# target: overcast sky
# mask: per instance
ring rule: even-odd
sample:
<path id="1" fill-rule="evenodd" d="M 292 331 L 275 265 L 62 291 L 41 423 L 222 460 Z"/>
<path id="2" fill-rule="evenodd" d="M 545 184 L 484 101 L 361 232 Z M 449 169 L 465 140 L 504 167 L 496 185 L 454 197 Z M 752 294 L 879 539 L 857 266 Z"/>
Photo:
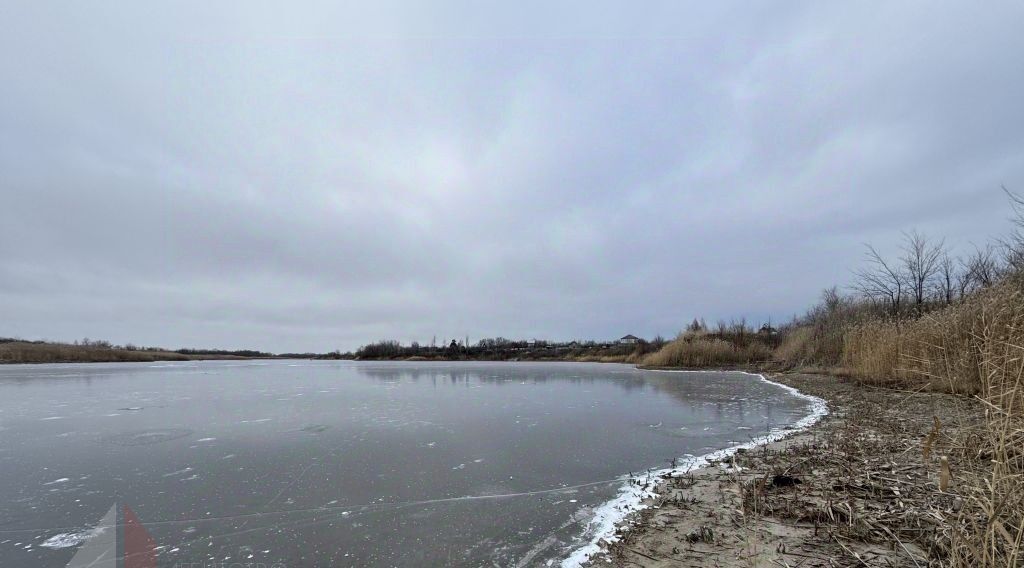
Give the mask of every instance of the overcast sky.
<path id="1" fill-rule="evenodd" d="M 1006 230 L 1008 211 L 999 186 L 1024 189 L 1024 5 L 1019 2 L 717 2 L 620 4 L 525 2 L 403 5 L 326 3 L 91 2 L 13 1 L 0 6 L 0 335 L 69 340 L 86 336 L 148 345 L 343 351 L 382 337 L 425 341 L 455 337 L 615 338 L 627 333 L 672 335 L 693 318 L 787 318 L 806 309 L 826 286 L 848 284 L 867 242 L 895 251 L 902 229 L 916 228 L 964 247 Z"/>

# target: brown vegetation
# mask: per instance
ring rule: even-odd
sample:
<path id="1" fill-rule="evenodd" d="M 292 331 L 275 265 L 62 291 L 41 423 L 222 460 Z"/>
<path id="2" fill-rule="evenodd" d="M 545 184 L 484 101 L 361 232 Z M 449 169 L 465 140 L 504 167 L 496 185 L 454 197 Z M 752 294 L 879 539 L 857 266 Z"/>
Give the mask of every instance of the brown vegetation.
<path id="1" fill-rule="evenodd" d="M 700 368 L 745 366 L 766 363 L 772 359 L 773 350 L 779 346 L 780 338 L 778 331 L 769 322 L 756 331 L 748 326 L 745 320 L 729 323 L 720 321 L 715 328 L 711 328 L 702 320 L 695 320 L 677 338 L 660 349 L 637 358 L 636 362 L 646 367 L 669 367 Z"/>
<path id="2" fill-rule="evenodd" d="M 832 322 L 829 326 L 841 330 L 840 371 L 865 384 L 919 391 L 937 391 L 967 396 L 983 402 L 987 409 L 983 429 L 949 429 L 955 435 L 952 444 L 964 452 L 956 461 L 962 481 L 954 491 L 963 497 L 965 506 L 946 520 L 942 554 L 946 565 L 979 567 L 1014 566 L 1024 561 L 1019 552 L 1024 534 L 1024 331 L 1024 289 L 1020 276 L 1010 275 L 988 289 L 982 289 L 956 303 L 913 318 L 883 318 L 867 321 Z M 794 330 L 780 355 L 813 351 L 806 344 L 810 333 L 805 326 Z M 834 361 L 801 360 L 826 365 Z"/>
<path id="3" fill-rule="evenodd" d="M 908 235 L 903 259 L 888 262 L 870 248 L 868 270 L 859 272 L 858 296 L 843 298 L 831 290 L 820 305 L 784 330 L 784 337 L 774 356 L 785 366 L 828 368 L 864 384 L 905 390 L 945 392 L 974 399 L 986 407 L 983 428 L 950 428 L 950 445 L 961 452 L 954 460 L 961 480 L 951 491 L 963 498 L 963 507 L 946 515 L 936 555 L 944 565 L 980 567 L 1015 566 L 1024 562 L 1020 548 L 1024 537 L 1024 275 L 1020 259 L 1024 257 L 1024 239 L 1019 232 L 958 262 L 914 232 Z M 1020 199 L 1012 195 L 1019 229 L 1024 227 Z M 949 458 L 941 456 L 941 479 L 950 480 Z M 921 441 L 927 456 L 936 433 Z"/>
<path id="4" fill-rule="evenodd" d="M 271 356 L 254 351 L 231 351 L 183 349 L 175 351 L 151 347 L 143 348 L 130 345 L 122 346 L 111 345 L 111 342 L 86 339 L 76 343 L 65 343 L 38 341 L 27 341 L 9 338 L 0 338 L 0 363 L 68 363 L 181 361 L 205 359 L 242 359 L 257 356 Z"/>
<path id="5" fill-rule="evenodd" d="M 0 344 L 0 362 L 9 363 L 49 363 L 72 362 L 147 362 L 162 360 L 190 360 L 188 356 L 177 353 L 164 351 L 140 351 L 56 343 L 11 342 Z"/>
<path id="6" fill-rule="evenodd" d="M 702 368 L 725 366 L 737 366 L 766 361 L 771 358 L 772 350 L 760 340 L 753 340 L 743 343 L 692 333 L 685 333 L 656 352 L 643 357 L 640 361 L 642 365 L 650 367 L 669 367 Z"/>
<path id="7" fill-rule="evenodd" d="M 1017 229 L 1012 235 L 960 258 L 952 257 L 942 241 L 932 241 L 918 232 L 905 233 L 901 256 L 891 260 L 868 245 L 865 267 L 857 271 L 852 295 L 844 295 L 834 288 L 825 291 L 819 304 L 775 334 L 744 334 L 745 326 L 731 334 L 723 324 L 712 334 L 696 322 L 673 342 L 642 359 L 644 365 L 694 367 L 742 366 L 772 360 L 769 366 L 776 369 L 820 369 L 855 380 L 862 385 L 918 393 L 926 391 L 949 394 L 975 401 L 985 408 L 980 426 L 965 415 L 944 428 L 939 422 L 918 443 L 927 466 L 935 469 L 939 493 L 955 495 L 958 505 L 938 515 L 941 522 L 929 539 L 928 558 L 939 565 L 978 568 L 1024 565 L 1021 546 L 1024 541 L 1024 200 L 1010 193 Z M 943 437 L 947 455 L 933 455 L 933 446 Z"/>

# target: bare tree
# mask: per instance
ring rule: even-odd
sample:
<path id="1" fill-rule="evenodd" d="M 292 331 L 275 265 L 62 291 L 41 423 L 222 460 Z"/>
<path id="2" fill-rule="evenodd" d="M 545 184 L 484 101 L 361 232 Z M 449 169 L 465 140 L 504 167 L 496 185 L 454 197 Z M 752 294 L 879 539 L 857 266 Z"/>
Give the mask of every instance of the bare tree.
<path id="1" fill-rule="evenodd" d="M 926 236 L 913 230 L 904 234 L 904 255 L 901 259 L 908 287 L 908 293 L 914 301 L 915 306 L 919 309 L 924 304 L 928 291 L 940 269 L 941 260 L 944 253 L 944 240 L 932 244 Z"/>
<path id="2" fill-rule="evenodd" d="M 997 249 L 992 244 L 988 244 L 983 248 L 975 246 L 975 250 L 962 263 L 962 276 L 961 287 L 965 294 L 976 288 L 984 288 L 993 285 L 1000 277 L 1001 269 L 997 255 Z"/>
<path id="3" fill-rule="evenodd" d="M 960 299 L 964 299 L 974 286 L 975 279 L 970 257 L 959 259 L 960 267 L 957 276 L 957 284 L 958 295 Z"/>
<path id="4" fill-rule="evenodd" d="M 900 266 L 886 261 L 871 244 L 866 244 L 867 251 L 866 253 L 868 266 L 855 271 L 856 280 L 853 288 L 867 298 L 884 302 L 893 315 L 897 315 L 904 296 L 905 276 Z"/>
<path id="5" fill-rule="evenodd" d="M 961 261 L 950 257 L 948 253 L 943 253 L 938 266 L 936 281 L 936 289 L 939 299 L 947 304 L 951 304 L 957 297 L 958 285 L 960 274 L 959 268 Z"/>
<path id="6" fill-rule="evenodd" d="M 1001 240 L 1004 249 L 1005 261 L 1009 268 L 1018 272 L 1024 269 L 1024 197 L 1007 189 L 1004 185 L 1002 188 L 1008 197 L 1013 211 L 1012 221 L 1014 228 L 1009 236 Z"/>
<path id="7" fill-rule="evenodd" d="M 733 320 L 730 326 L 730 331 L 735 335 L 742 339 L 748 330 L 746 317 L 744 315 L 739 321 Z"/>

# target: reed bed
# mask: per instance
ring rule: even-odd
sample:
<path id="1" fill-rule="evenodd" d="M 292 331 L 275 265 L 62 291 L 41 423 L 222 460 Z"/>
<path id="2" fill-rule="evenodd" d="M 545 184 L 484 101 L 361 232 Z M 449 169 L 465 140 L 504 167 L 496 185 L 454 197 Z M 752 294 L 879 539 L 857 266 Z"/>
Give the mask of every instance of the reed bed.
<path id="1" fill-rule="evenodd" d="M 942 521 L 936 534 L 934 556 L 940 566 L 986 568 L 1024 565 L 1021 547 L 1024 537 L 1024 277 L 1014 276 L 951 305 L 914 318 L 874 318 L 833 326 L 841 330 L 842 346 L 838 369 L 863 384 L 915 392 L 930 391 L 949 393 L 973 400 L 985 407 L 982 427 L 963 427 L 957 424 L 939 425 L 920 442 L 929 467 L 940 466 L 939 492 L 957 495 L 956 505 L 936 512 Z M 807 325 L 801 332 L 791 333 L 776 352 L 776 357 L 799 365 L 813 361 L 815 330 Z M 946 440 L 945 456 L 933 456 L 931 447 L 938 437 Z M 955 479 L 951 489 L 943 486 L 941 475 Z M 818 361 L 826 366 L 836 361 Z"/>
<path id="2" fill-rule="evenodd" d="M 906 416 L 906 424 L 930 424 L 929 428 L 907 429 L 902 436 L 921 436 L 916 440 L 891 436 L 897 446 L 920 447 L 920 483 L 913 489 L 927 504 L 917 508 L 924 516 L 913 519 L 912 531 L 931 565 L 955 568 L 998 568 L 1024 565 L 1024 377 L 1024 273 L 1017 272 L 948 304 L 917 307 L 895 313 L 876 304 L 830 294 L 799 323 L 786 329 L 773 351 L 753 334 L 742 337 L 717 337 L 707 332 L 686 332 L 660 350 L 642 357 L 639 362 L 648 366 L 695 367 L 725 367 L 758 364 L 771 358 L 778 367 L 827 369 L 833 374 L 851 377 L 861 385 L 888 389 L 896 413 L 909 411 L 898 407 L 907 396 L 925 392 L 947 393 L 962 401 L 962 413 L 931 422 L 934 416 Z M 889 531 L 905 540 L 910 536 L 897 524 L 863 515 L 866 529 L 876 537 Z M 865 471 L 853 467 L 844 476 L 890 476 L 880 463 L 867 467 L 870 451 L 859 458 Z"/>
<path id="3" fill-rule="evenodd" d="M 168 351 L 148 351 L 98 347 L 56 343 L 9 342 L 0 344 L 0 363 L 54 363 L 77 362 L 127 362 L 182 361 L 191 360 L 190 356 Z"/>
<path id="4" fill-rule="evenodd" d="M 772 355 L 771 349 L 759 341 L 750 341 L 742 345 L 729 341 L 692 334 L 684 334 L 656 352 L 648 354 L 638 361 L 641 365 L 655 367 L 715 367 L 745 365 L 769 360 Z"/>

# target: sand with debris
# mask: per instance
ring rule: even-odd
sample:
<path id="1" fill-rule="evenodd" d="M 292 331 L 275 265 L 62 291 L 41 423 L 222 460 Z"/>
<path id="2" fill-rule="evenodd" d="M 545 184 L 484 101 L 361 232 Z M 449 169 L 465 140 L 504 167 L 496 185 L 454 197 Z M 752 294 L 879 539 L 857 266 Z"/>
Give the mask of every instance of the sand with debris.
<path id="1" fill-rule="evenodd" d="M 786 567 L 849 566 L 922 567 L 928 565 L 946 515 L 953 515 L 963 502 L 956 492 L 956 461 L 952 447 L 951 431 L 978 428 L 984 411 L 970 399 L 941 394 L 876 389 L 833 377 L 804 374 L 782 374 L 768 377 L 828 401 L 830 414 L 810 430 L 787 439 L 740 453 L 727 462 L 659 482 L 658 497 L 620 526 L 618 541 L 606 545 L 604 552 L 591 558 L 590 566 L 699 567 L 779 566 Z M 943 459 L 948 454 L 950 481 L 944 492 L 939 488 Z"/>

